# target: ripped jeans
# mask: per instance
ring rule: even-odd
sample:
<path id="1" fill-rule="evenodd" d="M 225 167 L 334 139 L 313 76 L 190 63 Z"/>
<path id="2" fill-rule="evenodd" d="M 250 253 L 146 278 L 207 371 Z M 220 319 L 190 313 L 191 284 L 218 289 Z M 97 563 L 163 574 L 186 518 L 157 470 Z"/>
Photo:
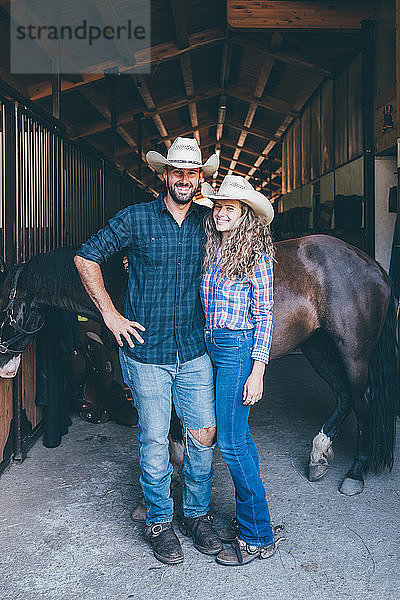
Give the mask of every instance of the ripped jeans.
<path id="1" fill-rule="evenodd" d="M 140 482 L 143 491 L 147 513 L 146 524 L 173 521 L 173 501 L 170 495 L 170 482 L 173 468 L 169 460 L 168 436 L 171 416 L 171 401 L 173 401 L 177 415 L 182 421 L 185 433 L 183 511 L 185 517 L 198 517 L 208 513 L 213 472 L 212 459 L 215 444 L 210 447 L 203 445 L 193 437 L 189 430 L 198 430 L 216 426 L 213 372 L 210 360 L 207 354 L 186 362 L 169 365 L 144 364 L 136 361 L 120 350 L 120 360 L 124 380 L 131 389 L 138 415 Z"/>

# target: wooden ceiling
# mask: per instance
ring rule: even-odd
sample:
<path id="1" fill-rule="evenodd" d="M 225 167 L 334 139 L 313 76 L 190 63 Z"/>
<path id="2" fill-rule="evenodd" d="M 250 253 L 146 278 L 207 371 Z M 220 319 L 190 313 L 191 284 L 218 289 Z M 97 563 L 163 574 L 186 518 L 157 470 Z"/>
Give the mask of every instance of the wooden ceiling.
<path id="1" fill-rule="evenodd" d="M 136 67 L 120 68 L 118 76 L 95 73 L 61 77 L 61 118 L 70 136 L 84 141 L 114 160 L 147 189 L 154 190 L 162 185 L 144 161 L 145 152 L 153 147 L 165 154 L 175 136 L 195 136 L 200 143 L 204 159 L 217 150 L 220 155 L 221 165 L 215 183 L 229 172 L 245 176 L 276 199 L 281 191 L 281 138 L 287 128 L 322 81 L 339 73 L 361 49 L 360 31 L 234 30 L 228 27 L 226 1 L 204 0 L 152 0 L 151 74 L 139 74 L 139 66 L 149 59 L 139 52 L 135 55 Z M 17 89 L 43 109 L 52 113 L 52 79 L 44 75 L 14 75 L 9 72 L 9 6 L 7 0 L 0 0 L 0 79 Z M 116 10 L 126 11 L 130 3 L 125 0 L 102 0 L 102 5 L 112 4 Z M 100 0 L 86 0 L 88 5 L 96 5 Z M 107 64 L 108 69 L 117 63 L 110 58 Z"/>

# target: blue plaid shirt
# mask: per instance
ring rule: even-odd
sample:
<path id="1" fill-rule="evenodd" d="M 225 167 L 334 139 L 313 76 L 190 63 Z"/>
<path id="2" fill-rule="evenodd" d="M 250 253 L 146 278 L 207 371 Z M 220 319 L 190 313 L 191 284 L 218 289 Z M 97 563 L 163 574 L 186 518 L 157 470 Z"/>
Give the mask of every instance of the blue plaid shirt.
<path id="1" fill-rule="evenodd" d="M 79 248 L 77 255 L 100 264 L 121 249 L 125 249 L 129 263 L 128 286 L 124 303 L 124 316 L 140 323 L 147 329 L 142 335 L 145 344 L 136 344 L 131 350 L 126 343 L 123 350 L 140 362 L 151 364 L 175 364 L 179 352 L 179 361 L 185 362 L 206 353 L 203 334 L 204 318 L 199 295 L 199 286 L 201 279 L 201 264 L 205 238 L 203 219 L 208 209 L 193 203 L 180 227 L 166 207 L 161 194 L 157 199 L 151 202 L 129 206 L 121 211 L 111 219 L 106 227 L 95 234 Z"/>
<path id="2" fill-rule="evenodd" d="M 273 262 L 265 253 L 251 276 L 230 280 L 220 276 L 219 260 L 215 259 L 208 272 L 203 275 L 200 291 L 206 322 L 207 329 L 226 328 L 234 330 L 249 329 L 254 329 L 254 343 L 251 355 L 253 359 L 268 363 L 273 329 Z"/>

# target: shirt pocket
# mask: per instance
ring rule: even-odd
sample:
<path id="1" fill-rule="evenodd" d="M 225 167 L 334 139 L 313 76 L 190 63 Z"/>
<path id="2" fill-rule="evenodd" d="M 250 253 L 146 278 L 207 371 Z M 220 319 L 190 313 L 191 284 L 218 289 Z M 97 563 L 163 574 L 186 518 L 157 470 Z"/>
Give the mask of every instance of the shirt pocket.
<path id="1" fill-rule="evenodd" d="M 204 255 L 205 235 L 203 234 L 196 242 L 193 246 L 192 251 L 193 263 L 195 270 L 195 275 L 196 279 L 201 278 L 202 276 L 202 267 Z"/>
<path id="2" fill-rule="evenodd" d="M 156 267 L 163 266 L 167 264 L 172 249 L 169 247 L 168 240 L 164 237 L 150 237 L 143 240 L 139 240 L 136 251 L 137 255 L 145 265 Z"/>

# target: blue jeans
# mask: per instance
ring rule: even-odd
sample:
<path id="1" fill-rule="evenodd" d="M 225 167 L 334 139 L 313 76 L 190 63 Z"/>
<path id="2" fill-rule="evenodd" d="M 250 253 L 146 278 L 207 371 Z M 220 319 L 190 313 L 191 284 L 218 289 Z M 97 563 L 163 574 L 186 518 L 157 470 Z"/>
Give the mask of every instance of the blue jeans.
<path id="1" fill-rule="evenodd" d="M 136 361 L 120 349 L 120 359 L 124 380 L 131 390 L 138 413 L 139 464 L 141 469 L 140 482 L 143 491 L 147 513 L 146 524 L 169 522 L 173 517 L 173 501 L 170 495 L 170 482 L 173 468 L 169 461 L 169 450 L 168 437 L 171 415 L 171 402 L 173 401 L 177 415 L 182 421 L 186 438 L 183 472 L 184 479 L 183 502 L 183 514 L 188 517 L 204 516 L 209 510 L 209 505 L 213 472 L 212 459 L 214 446 L 210 447 L 203 445 L 193 437 L 189 430 L 197 430 L 216 426 L 215 405 L 212 365 L 207 354 L 181 364 L 163 365 L 146 364 Z"/>
<path id="2" fill-rule="evenodd" d="M 214 369 L 216 393 L 217 441 L 222 455 L 230 471 L 235 488 L 236 506 L 236 516 L 240 526 L 239 537 L 250 544 L 260 546 L 269 545 L 273 540 L 269 511 L 264 487 L 261 479 L 258 453 L 248 425 L 250 406 L 242 403 L 243 387 L 252 369 L 251 351 L 253 344 L 253 330 L 232 330 L 222 328 L 205 331 L 205 341 Z"/>

